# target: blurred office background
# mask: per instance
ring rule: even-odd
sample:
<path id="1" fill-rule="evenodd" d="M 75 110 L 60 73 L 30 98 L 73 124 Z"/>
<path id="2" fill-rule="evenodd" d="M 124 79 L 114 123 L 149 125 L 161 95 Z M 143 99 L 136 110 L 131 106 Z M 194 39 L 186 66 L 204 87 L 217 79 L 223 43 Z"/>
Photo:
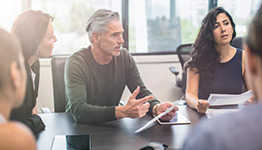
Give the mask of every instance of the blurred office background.
<path id="1" fill-rule="evenodd" d="M 225 8 L 232 16 L 236 24 L 237 36 L 245 36 L 247 30 L 247 26 L 254 15 L 258 7 L 262 0 L 160 0 L 68 0 L 0 0 L 0 27 L 10 31 L 13 23 L 17 16 L 23 11 L 27 9 L 41 10 L 50 14 L 55 18 L 53 22 L 55 33 L 58 40 L 53 51 L 53 55 L 69 55 L 83 47 L 87 47 L 90 44 L 85 30 L 86 24 L 89 17 L 95 10 L 103 8 L 110 9 L 119 12 L 121 16 L 121 20 L 125 31 L 124 36 L 125 42 L 123 46 L 129 50 L 133 55 L 138 65 L 141 75 L 149 89 L 162 101 L 168 100 L 173 101 L 181 97 L 181 90 L 175 86 L 175 77 L 167 70 L 171 66 L 175 66 L 182 71 L 176 53 L 177 47 L 182 44 L 193 43 L 196 37 L 203 18 L 212 7 L 221 6 Z M 51 72 L 50 58 L 46 59 L 41 59 L 41 76 L 38 103 L 39 107 L 48 107 L 53 111 L 53 92 Z M 130 94 L 127 89 L 122 97 L 123 101 L 128 99 Z"/>

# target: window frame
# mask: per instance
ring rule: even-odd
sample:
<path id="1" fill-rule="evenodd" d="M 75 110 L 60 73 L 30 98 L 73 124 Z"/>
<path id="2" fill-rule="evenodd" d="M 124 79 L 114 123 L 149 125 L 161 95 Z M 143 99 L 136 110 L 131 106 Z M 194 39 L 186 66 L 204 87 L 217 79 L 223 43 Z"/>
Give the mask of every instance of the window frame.
<path id="1" fill-rule="evenodd" d="M 124 31 L 123 38 L 124 38 L 126 42 L 122 46 L 128 50 L 128 45 L 129 47 L 128 41 L 129 43 L 128 38 L 128 31 L 129 33 L 128 29 L 129 11 L 129 0 L 122 0 L 122 23 Z M 167 51 L 163 52 L 159 51 L 160 52 L 155 52 L 139 53 L 132 53 L 132 55 L 158 55 L 173 54 L 177 54 L 177 52 L 175 51 Z M 213 9 L 211 8 L 217 7 L 217 1 L 219 0 L 208 0 L 208 6 L 209 6 L 208 10 Z M 171 1 L 173 0 L 169 0 Z"/>
<path id="2" fill-rule="evenodd" d="M 129 45 L 128 36 L 129 30 L 128 32 L 129 9 L 129 0 L 122 0 L 122 4 L 121 8 L 122 12 L 122 23 L 124 31 L 123 36 L 123 37 L 125 40 L 124 45 L 123 43 L 123 48 L 126 48 L 128 50 Z M 159 51 L 160 52 L 155 52 L 137 53 L 132 53 L 132 55 L 158 55 L 173 54 L 177 54 L 177 52 L 175 51 L 167 51 L 163 52 Z M 217 7 L 217 1 L 219 0 L 208 0 L 208 10 L 213 9 L 211 8 Z M 27 2 L 27 7 L 28 9 L 32 9 L 32 0 L 26 0 Z M 25 0 L 21 0 L 23 1 Z M 173 0 L 169 0 L 171 1 Z"/>

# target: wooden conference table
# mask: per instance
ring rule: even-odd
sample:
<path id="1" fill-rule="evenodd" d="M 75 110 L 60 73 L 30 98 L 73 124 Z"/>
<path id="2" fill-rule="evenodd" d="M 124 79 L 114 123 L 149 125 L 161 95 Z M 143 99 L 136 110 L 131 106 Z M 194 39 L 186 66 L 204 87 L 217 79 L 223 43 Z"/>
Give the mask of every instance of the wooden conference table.
<path id="1" fill-rule="evenodd" d="M 138 149 L 147 144 L 151 142 L 157 142 L 162 143 L 168 145 L 168 149 L 181 149 L 182 145 L 190 130 L 198 120 L 202 117 L 206 117 L 203 115 L 201 115 L 194 110 L 185 105 L 183 106 L 179 106 L 179 111 L 186 117 L 191 121 L 191 124 L 177 125 L 166 125 L 162 126 L 157 123 L 150 128 L 138 134 L 134 133 L 134 131 L 141 127 L 153 118 L 147 114 L 144 118 L 134 119 L 126 118 L 118 120 L 100 124 L 85 124 L 75 123 L 74 119 L 70 113 L 54 113 L 40 114 L 40 115 L 46 126 L 46 129 L 42 132 L 40 134 L 37 140 L 37 144 L 38 150 L 48 150 L 51 148 L 53 137 L 57 135 L 68 135 L 87 134 L 91 135 L 91 150 L 121 150 Z"/>

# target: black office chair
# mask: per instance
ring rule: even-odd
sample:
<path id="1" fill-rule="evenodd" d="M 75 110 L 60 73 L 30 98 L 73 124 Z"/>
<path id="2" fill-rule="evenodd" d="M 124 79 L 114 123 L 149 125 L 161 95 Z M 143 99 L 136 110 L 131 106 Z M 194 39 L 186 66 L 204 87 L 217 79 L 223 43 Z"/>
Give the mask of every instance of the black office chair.
<path id="1" fill-rule="evenodd" d="M 51 61 L 52 71 L 53 83 L 54 101 L 55 112 L 65 112 L 65 109 L 67 104 L 65 95 L 65 91 L 64 74 L 64 69 L 65 63 L 68 57 L 69 56 L 54 56 Z"/>
<path id="2" fill-rule="evenodd" d="M 177 75 L 179 74 L 179 70 L 177 68 L 173 67 L 169 67 L 169 69 L 174 75 L 175 73 L 176 79 L 176 84 L 178 88 L 179 86 L 182 90 L 184 94 L 185 93 L 186 85 L 186 73 L 184 71 L 184 66 L 185 62 L 189 60 L 190 58 L 190 54 L 193 49 L 192 44 L 182 44 L 184 45 L 180 45 L 177 49 L 177 53 L 181 66 L 181 67 L 183 70 L 182 75 L 182 79 L 178 78 Z"/>
<path id="3" fill-rule="evenodd" d="M 65 92 L 64 74 L 64 70 L 66 59 L 67 61 L 68 56 L 53 56 L 51 62 L 52 70 L 53 84 L 54 102 L 55 112 L 65 112 L 65 109 L 67 104 Z M 122 101 L 120 101 L 119 105 L 124 105 L 126 104 Z M 45 111 L 45 112 L 49 112 L 47 111 Z M 45 110 L 41 110 L 43 111 Z M 49 111 L 50 112 L 50 109 Z"/>

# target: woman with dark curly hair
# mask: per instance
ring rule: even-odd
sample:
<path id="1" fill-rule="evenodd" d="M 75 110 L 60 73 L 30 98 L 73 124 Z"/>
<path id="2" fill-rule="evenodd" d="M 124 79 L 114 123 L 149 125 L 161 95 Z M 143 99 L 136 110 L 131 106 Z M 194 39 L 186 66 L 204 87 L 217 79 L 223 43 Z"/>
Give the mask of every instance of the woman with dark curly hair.
<path id="1" fill-rule="evenodd" d="M 186 100 L 189 106 L 195 109 L 200 113 L 205 113 L 209 106 L 209 103 L 205 100 L 209 97 L 210 93 L 231 94 L 241 94 L 246 87 L 245 80 L 245 53 L 240 49 L 232 47 L 230 44 L 233 39 L 236 35 L 235 28 L 235 24 L 232 18 L 228 12 L 221 7 L 216 7 L 209 11 L 206 17 L 203 19 L 201 27 L 196 40 L 194 44 L 194 49 L 191 54 L 191 59 L 186 63 L 187 77 Z"/>
<path id="2" fill-rule="evenodd" d="M 262 132 L 261 128 L 262 120 L 261 114 L 262 110 L 262 47 L 262 6 L 261 4 L 255 16 L 251 22 L 249 26 L 248 34 L 245 39 L 244 46 L 246 58 L 247 73 L 247 81 L 248 85 L 252 88 L 254 96 L 254 101 L 256 101 L 256 104 L 244 108 L 237 112 L 234 112 L 222 115 L 209 120 L 206 119 L 199 122 L 188 136 L 186 139 L 182 149 L 185 150 L 248 150 L 262 150 Z"/>

